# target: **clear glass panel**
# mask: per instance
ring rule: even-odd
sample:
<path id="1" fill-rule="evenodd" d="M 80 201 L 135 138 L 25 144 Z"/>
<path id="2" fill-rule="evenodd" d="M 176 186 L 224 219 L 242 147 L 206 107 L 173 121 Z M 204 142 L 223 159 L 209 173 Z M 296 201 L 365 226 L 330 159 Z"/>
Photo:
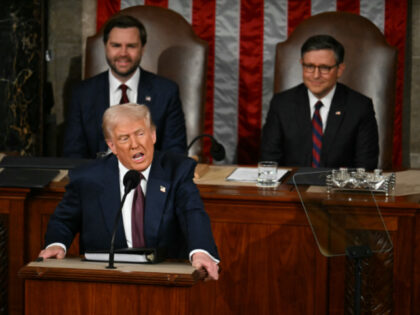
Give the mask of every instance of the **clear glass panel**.
<path id="1" fill-rule="evenodd" d="M 362 246 L 367 247 L 373 252 L 386 252 L 392 250 L 392 242 L 372 191 L 367 190 L 363 192 L 346 190 L 328 190 L 327 187 L 317 187 L 307 186 L 312 183 L 316 185 L 325 181 L 328 175 L 331 175 L 331 171 L 313 171 L 304 173 L 298 173 L 293 176 L 293 181 L 300 198 L 320 251 L 326 257 L 346 255 L 346 250 L 352 247 L 358 247 Z M 306 183 L 302 186 L 300 183 Z"/>

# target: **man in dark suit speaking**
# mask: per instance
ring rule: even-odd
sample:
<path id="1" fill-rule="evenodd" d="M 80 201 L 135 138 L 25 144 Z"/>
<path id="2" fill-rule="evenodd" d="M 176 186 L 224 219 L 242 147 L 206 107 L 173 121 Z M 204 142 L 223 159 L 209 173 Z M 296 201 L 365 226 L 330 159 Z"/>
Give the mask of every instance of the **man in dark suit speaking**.
<path id="1" fill-rule="evenodd" d="M 103 128 L 107 143 L 113 154 L 94 161 L 88 165 L 70 172 L 70 182 L 67 186 L 63 199 L 57 207 L 49 222 L 45 238 L 47 247 L 40 252 L 40 256 L 46 258 L 52 257 L 63 258 L 67 249 L 71 244 L 76 234 L 80 232 L 80 249 L 82 253 L 86 250 L 109 250 L 114 224 L 124 190 L 123 179 L 128 170 L 134 170 L 141 173 L 140 186 L 128 194 L 122 210 L 122 215 L 115 239 L 115 248 L 140 247 L 167 248 L 168 258 L 189 258 L 196 269 L 206 268 L 209 279 L 218 279 L 218 253 L 212 234 L 209 218 L 204 208 L 198 189 L 193 181 L 195 161 L 183 155 L 170 152 L 153 151 L 156 140 L 156 131 L 151 119 L 147 106 L 134 104 L 125 104 L 109 108 L 105 113 L 103 120 Z M 138 195 L 142 194 L 142 215 L 138 216 L 135 212 L 139 201 Z"/>
<path id="2" fill-rule="evenodd" d="M 156 126 L 157 139 L 156 148 L 160 150 L 186 153 L 186 136 L 185 121 L 179 94 L 178 86 L 174 82 L 151 73 L 139 67 L 147 39 L 146 31 L 142 23 L 132 16 L 119 15 L 110 19 L 105 25 L 103 35 L 106 59 L 110 69 L 84 81 L 74 90 L 70 107 L 64 142 L 63 155 L 67 157 L 84 158 L 96 158 L 98 153 L 106 152 L 107 148 L 101 129 L 102 115 L 108 107 L 118 104 L 130 102 L 147 105 L 151 112 L 153 120 Z"/>
<path id="3" fill-rule="evenodd" d="M 261 151 L 260 160 L 278 161 L 279 165 L 292 166 L 333 167 L 361 167 L 370 170 L 377 167 L 379 151 L 377 123 L 371 99 L 337 82 L 345 69 L 344 58 L 344 47 L 335 39 L 328 35 L 316 35 L 308 39 L 301 48 L 301 58 L 303 83 L 273 96 L 262 134 Z"/>

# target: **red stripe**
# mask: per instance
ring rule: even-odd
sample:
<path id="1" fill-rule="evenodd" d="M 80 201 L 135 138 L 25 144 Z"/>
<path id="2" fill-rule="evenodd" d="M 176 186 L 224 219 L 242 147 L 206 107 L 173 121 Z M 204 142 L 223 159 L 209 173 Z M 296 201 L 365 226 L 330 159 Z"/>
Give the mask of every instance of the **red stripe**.
<path id="1" fill-rule="evenodd" d="M 241 0 L 240 42 L 239 65 L 238 111 L 238 164 L 252 164 L 258 162 L 258 157 L 261 126 L 262 95 L 263 65 L 263 49 L 264 27 L 264 2 L 259 0 Z"/>
<path id="2" fill-rule="evenodd" d="M 311 15 L 311 0 L 289 0 L 288 3 L 288 35 L 290 35 L 299 23 L 303 21 L 305 19 L 310 17 Z"/>
<path id="3" fill-rule="evenodd" d="M 322 145 L 322 143 L 321 139 L 314 135 L 313 134 L 312 141 L 313 139 L 313 144 L 320 149 L 321 149 Z"/>
<path id="4" fill-rule="evenodd" d="M 206 103 L 205 108 L 205 116 L 206 118 L 204 124 L 205 133 L 209 134 L 213 134 L 214 101 L 214 76 L 215 54 L 215 25 L 216 1 L 200 0 L 194 0 L 192 10 L 192 25 L 195 32 L 199 37 L 207 42 L 209 46 L 208 56 L 207 75 Z M 206 139 L 204 141 L 204 153 L 208 156 L 210 149 L 210 140 Z"/>
<path id="5" fill-rule="evenodd" d="M 121 1 L 119 0 L 97 0 L 97 15 L 96 19 L 97 31 L 101 28 L 104 23 L 108 20 L 108 18 L 119 11 L 121 6 Z"/>
<path id="6" fill-rule="evenodd" d="M 350 0 L 336 0 L 336 10 L 339 11 L 343 11 L 356 14 L 360 14 L 360 1 Z"/>
<path id="7" fill-rule="evenodd" d="M 402 165 L 402 113 L 403 97 L 404 75 L 405 49 L 405 41 L 407 26 L 406 22 L 407 20 L 407 1 L 391 0 L 386 0 L 385 13 L 385 35 L 390 45 L 396 46 L 398 50 L 397 73 L 396 102 L 394 117 L 393 157 L 393 168 L 400 168 Z"/>
<path id="8" fill-rule="evenodd" d="M 166 8 L 168 8 L 168 0 L 145 0 L 144 3 L 146 5 L 156 6 Z"/>

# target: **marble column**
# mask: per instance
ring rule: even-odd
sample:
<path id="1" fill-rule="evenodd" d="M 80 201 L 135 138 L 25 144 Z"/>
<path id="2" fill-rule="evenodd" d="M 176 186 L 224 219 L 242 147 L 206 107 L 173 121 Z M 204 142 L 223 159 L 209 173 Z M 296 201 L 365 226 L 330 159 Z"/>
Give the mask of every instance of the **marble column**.
<path id="1" fill-rule="evenodd" d="M 42 125 L 44 76 L 44 46 L 45 38 L 44 34 L 45 24 L 44 12 L 45 0 L 2 0 L 0 15 L 0 40 L 1 44 L 0 53 L 0 152 L 10 152 L 22 155 L 41 155 L 43 129 Z"/>

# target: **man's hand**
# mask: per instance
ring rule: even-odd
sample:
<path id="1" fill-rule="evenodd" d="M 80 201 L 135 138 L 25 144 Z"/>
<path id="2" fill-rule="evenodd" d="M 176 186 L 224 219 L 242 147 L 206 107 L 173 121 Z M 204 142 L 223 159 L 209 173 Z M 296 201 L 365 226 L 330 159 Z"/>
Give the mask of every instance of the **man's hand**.
<path id="1" fill-rule="evenodd" d="M 40 252 L 38 257 L 41 257 L 45 259 L 49 258 L 53 258 L 62 259 L 64 258 L 66 253 L 65 253 L 64 249 L 60 246 L 55 246 L 55 245 L 45 249 Z"/>
<path id="2" fill-rule="evenodd" d="M 219 267 L 217 263 L 211 259 L 211 257 L 205 253 L 201 252 L 197 252 L 193 254 L 192 259 L 192 265 L 195 269 L 200 270 L 198 269 L 204 268 L 207 272 L 207 276 L 204 280 L 206 281 L 211 280 L 218 280 L 219 276 L 218 271 L 219 271 Z"/>

